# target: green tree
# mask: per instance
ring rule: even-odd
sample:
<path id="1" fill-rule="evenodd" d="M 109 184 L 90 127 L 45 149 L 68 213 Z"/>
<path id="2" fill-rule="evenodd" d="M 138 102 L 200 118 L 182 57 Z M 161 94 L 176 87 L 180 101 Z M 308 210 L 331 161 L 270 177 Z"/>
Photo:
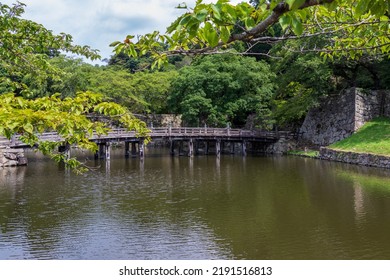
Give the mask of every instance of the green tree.
<path id="1" fill-rule="evenodd" d="M 279 58 L 272 60 L 272 70 L 276 73 L 277 77 L 276 82 L 279 88 L 275 93 L 275 102 L 274 115 L 279 125 L 284 125 L 294 123 L 298 126 L 309 109 L 319 104 L 319 99 L 333 94 L 337 94 L 343 89 L 351 87 L 360 87 L 368 89 L 373 89 L 386 88 L 386 81 L 384 69 L 382 65 L 386 65 L 387 60 L 374 56 L 367 55 L 359 57 L 353 60 L 346 57 L 336 57 L 331 60 L 324 60 L 318 53 L 312 52 L 297 52 L 296 49 L 303 46 L 308 49 L 316 47 L 322 47 L 328 44 L 327 38 L 305 38 L 307 39 L 287 41 L 280 43 L 273 47 L 271 55 Z"/>
<path id="2" fill-rule="evenodd" d="M 29 87 L 24 86 L 22 79 L 28 74 L 38 84 L 47 80 L 48 76 L 56 77 L 58 74 L 58 69 L 50 65 L 48 58 L 56 51 L 70 52 L 75 54 L 82 55 L 88 58 L 95 59 L 99 58 L 98 52 L 87 46 L 81 46 L 73 44 L 72 37 L 67 34 L 54 35 L 50 30 L 39 24 L 21 17 L 24 12 L 24 4 L 19 2 L 11 6 L 0 3 L 0 36 L 1 40 L 0 51 L 0 67 L 7 74 L 0 79 L 3 84 L 7 84 L 18 93 L 26 96 L 30 96 Z"/>
<path id="3" fill-rule="evenodd" d="M 171 92 L 172 83 L 174 82 L 178 75 L 178 71 L 172 70 L 171 71 L 157 72 L 138 72 L 132 75 L 131 81 L 132 85 L 132 91 L 141 97 L 147 104 L 144 109 L 142 113 L 155 113 L 159 114 L 168 112 L 168 99 Z"/>
<path id="4" fill-rule="evenodd" d="M 385 61 L 378 68 L 376 63 L 370 63 L 368 57 L 376 59 L 383 55 L 390 55 L 389 22 L 390 0 L 252 0 L 233 5 L 227 0 L 220 0 L 215 3 L 207 4 L 198 0 L 192 9 L 184 5 L 178 6 L 186 10 L 167 29 L 165 34 L 156 31 L 140 37 L 135 42 L 133 36 L 129 36 L 122 42 L 117 41 L 112 44 L 117 52 L 124 52 L 133 57 L 148 53 L 155 59 L 155 65 L 160 66 L 167 62 L 169 57 L 179 54 L 195 55 L 200 54 L 212 54 L 224 52 L 273 56 L 273 52 L 268 45 L 281 44 L 289 49 L 288 59 L 292 60 L 287 65 L 275 70 L 285 74 L 277 81 L 280 86 L 275 99 L 276 110 L 275 115 L 279 121 L 284 122 L 301 118 L 311 106 L 315 105 L 324 92 L 343 83 L 358 84 L 367 86 L 373 83 L 377 88 L 380 84 L 379 77 L 387 79 L 382 69 Z M 215 108 L 206 105 L 211 103 L 204 92 L 199 91 L 196 98 L 187 104 L 203 104 L 211 116 Z M 299 58 L 295 54 L 317 53 L 330 60 L 334 60 L 333 64 L 323 62 L 318 56 L 309 55 Z M 298 77 L 296 73 L 303 73 L 306 61 L 313 71 Z M 167 51 L 157 48 L 162 44 L 168 45 Z M 236 42 L 241 42 L 241 48 L 236 47 Z M 313 45 L 313 40 L 320 43 Z M 192 109 L 192 116 L 197 113 Z"/>
<path id="5" fill-rule="evenodd" d="M 108 129 L 107 124 L 100 122 L 95 122 L 88 118 L 88 114 L 97 113 L 110 116 L 124 127 L 130 130 L 136 130 L 141 136 L 146 136 L 148 131 L 145 124 L 137 119 L 124 107 L 114 103 L 105 101 L 102 95 L 89 92 L 79 93 L 73 98 L 60 98 L 56 95 L 28 100 L 21 96 L 29 96 L 33 89 L 21 80 L 30 74 L 29 79 L 39 85 L 51 78 L 55 80 L 61 74 L 61 70 L 49 61 L 49 55 L 57 50 L 83 55 L 92 59 L 98 57 L 97 52 L 86 46 L 73 45 L 70 34 L 55 35 L 41 25 L 21 18 L 24 11 L 24 5 L 20 3 L 9 6 L 0 3 L 0 71 L 1 75 L 0 80 L 1 88 L 9 91 L 0 95 L 0 135 L 4 135 L 9 138 L 18 133 L 22 141 L 30 145 L 37 144 L 39 150 L 59 161 L 64 161 L 68 166 L 72 167 L 77 171 L 83 171 L 83 166 L 76 158 L 67 158 L 65 154 L 57 152 L 59 146 L 71 144 L 76 144 L 81 147 L 96 150 L 96 145 L 88 140 L 93 131 L 104 134 Z M 62 141 L 50 142 L 40 141 L 36 134 L 46 131 L 56 131 L 62 137 Z"/>
<path id="6" fill-rule="evenodd" d="M 265 126 L 269 118 L 270 110 L 269 112 L 270 100 L 274 89 L 274 85 L 271 81 L 273 75 L 268 64 L 264 62 L 258 62 L 253 58 L 230 55 L 216 55 L 197 59 L 191 66 L 184 67 L 180 70 L 178 78 L 173 82 L 172 89 L 172 93 L 169 99 L 169 108 L 175 113 L 179 113 L 183 115 L 183 119 L 191 125 L 195 125 L 226 126 L 228 122 L 237 125 L 243 125 L 248 115 L 256 113 L 259 119 L 259 125 Z"/>
<path id="7" fill-rule="evenodd" d="M 220 0 L 216 3 L 206 4 L 199 0 L 193 9 L 188 9 L 169 26 L 165 35 L 156 31 L 140 37 L 137 42 L 133 42 L 133 36 L 129 36 L 122 42 L 117 41 L 112 44 L 118 52 L 125 52 L 134 57 L 148 53 L 156 60 L 156 65 L 161 65 L 166 62 L 169 56 L 177 54 L 195 54 L 214 53 L 226 50 L 236 41 L 246 42 L 249 48 L 255 44 L 264 43 L 269 43 L 306 37 L 326 36 L 331 44 L 322 48 L 315 48 L 311 51 L 322 52 L 325 56 L 331 58 L 335 55 L 348 56 L 354 58 L 368 53 L 375 54 L 383 53 L 388 54 L 390 50 L 390 41 L 388 31 L 389 13 L 390 5 L 388 0 L 259 0 L 254 6 L 244 2 L 236 5 L 230 4 L 228 0 Z M 280 36 L 266 36 L 267 32 L 273 33 L 273 29 L 281 27 L 283 31 Z M 168 51 L 159 49 L 160 44 L 165 44 L 169 46 Z"/>
<path id="8" fill-rule="evenodd" d="M 302 54 L 292 51 L 303 42 L 299 41 L 288 41 L 276 45 L 272 50 L 272 55 L 279 58 L 271 60 L 272 70 L 276 75 L 275 83 L 278 85 L 274 95 L 274 101 L 273 116 L 279 126 L 291 125 L 297 122 L 297 126 L 304 117 L 309 109 L 317 105 L 320 98 L 336 92 L 336 84 L 331 62 L 324 60 L 319 54 L 311 52 Z M 305 39 L 304 44 L 318 46 L 324 44 L 323 40 L 311 39 Z"/>
<path id="9" fill-rule="evenodd" d="M 75 97 L 77 92 L 91 90 L 88 88 L 89 82 L 89 78 L 95 74 L 100 71 L 101 67 L 97 66 L 93 66 L 85 62 L 81 59 L 69 58 L 63 55 L 61 55 L 54 58 L 50 59 L 49 63 L 54 67 L 59 69 L 60 72 L 56 80 L 49 79 L 48 83 L 50 87 L 46 89 L 48 94 L 61 93 L 61 97 Z"/>
<path id="10" fill-rule="evenodd" d="M 162 113 L 166 112 L 166 106 L 168 95 L 170 92 L 171 81 L 177 76 L 177 71 L 161 72 L 137 72 L 134 74 L 130 74 L 127 70 L 110 67 L 106 67 L 98 69 L 88 77 L 88 90 L 101 93 L 110 100 L 126 107 L 134 113 L 142 114 L 145 113 Z"/>

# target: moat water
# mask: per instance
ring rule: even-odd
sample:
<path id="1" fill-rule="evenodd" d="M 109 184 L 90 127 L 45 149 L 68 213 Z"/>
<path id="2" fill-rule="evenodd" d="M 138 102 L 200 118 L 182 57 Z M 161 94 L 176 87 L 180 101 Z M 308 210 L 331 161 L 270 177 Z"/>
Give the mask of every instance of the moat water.
<path id="1" fill-rule="evenodd" d="M 225 156 L 170 157 L 165 150 L 149 150 L 144 160 L 123 157 L 121 150 L 114 152 L 110 161 L 88 161 L 96 169 L 83 175 L 76 175 L 49 160 L 29 154 L 29 165 L 25 167 L 0 169 L 0 259 L 185 259 L 390 259 L 390 171 L 295 157 Z"/>

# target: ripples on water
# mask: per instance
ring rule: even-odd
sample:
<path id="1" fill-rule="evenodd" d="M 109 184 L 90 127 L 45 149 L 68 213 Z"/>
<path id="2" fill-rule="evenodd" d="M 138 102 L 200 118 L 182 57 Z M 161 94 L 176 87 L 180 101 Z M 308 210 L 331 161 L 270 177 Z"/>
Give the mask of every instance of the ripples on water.
<path id="1" fill-rule="evenodd" d="M 388 240 L 390 233 L 390 184 L 388 171 L 289 157 L 257 157 L 223 156 L 219 159 L 213 156 L 188 157 L 171 157 L 158 150 L 155 155 L 148 154 L 144 161 L 123 158 L 119 150 L 110 161 L 88 162 L 99 169 L 79 177 L 45 159 L 31 159 L 28 167 L 0 170 L 0 259 L 386 259 L 390 258 L 390 246 Z"/>

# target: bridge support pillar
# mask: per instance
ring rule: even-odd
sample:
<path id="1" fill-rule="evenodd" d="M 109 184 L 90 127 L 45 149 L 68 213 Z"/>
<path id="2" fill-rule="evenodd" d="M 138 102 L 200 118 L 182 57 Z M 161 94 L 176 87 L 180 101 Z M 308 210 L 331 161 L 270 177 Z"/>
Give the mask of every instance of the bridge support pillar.
<path id="1" fill-rule="evenodd" d="M 133 142 L 131 144 L 131 153 L 132 157 L 136 157 L 137 155 L 137 151 L 136 144 L 137 143 Z"/>
<path id="2" fill-rule="evenodd" d="M 225 142 L 223 141 L 221 141 L 221 154 L 224 154 L 225 152 Z"/>
<path id="3" fill-rule="evenodd" d="M 106 160 L 109 160 L 110 159 L 111 149 L 111 144 L 112 143 L 108 142 L 104 145 L 105 150 L 104 148 L 104 156 Z"/>
<path id="4" fill-rule="evenodd" d="M 197 141 L 195 141 L 194 146 L 194 154 L 197 155 L 199 154 L 199 142 Z"/>
<path id="5" fill-rule="evenodd" d="M 174 148 L 175 144 L 174 146 L 174 141 L 172 140 L 170 140 L 170 153 L 173 157 L 174 153 Z"/>
<path id="6" fill-rule="evenodd" d="M 99 143 L 99 148 L 96 156 L 95 157 L 95 158 L 100 159 L 104 157 L 104 151 L 105 145 L 101 143 L 100 145 Z"/>
<path id="7" fill-rule="evenodd" d="M 191 157 L 194 155 L 194 146 L 193 139 L 190 139 L 188 144 L 189 146 L 188 156 Z"/>
<path id="8" fill-rule="evenodd" d="M 127 159 L 130 155 L 130 142 L 125 142 L 125 156 Z"/>
<path id="9" fill-rule="evenodd" d="M 183 154 L 184 147 L 184 143 L 181 139 L 181 141 L 179 141 L 179 151 L 178 152 L 179 156 L 182 156 Z"/>
<path id="10" fill-rule="evenodd" d="M 221 140 L 219 139 L 217 139 L 216 144 L 216 155 L 219 156 L 220 156 L 221 152 Z"/>
<path id="11" fill-rule="evenodd" d="M 110 159 L 111 147 L 111 143 L 107 142 L 108 143 L 99 143 L 98 146 L 99 147 L 97 152 L 95 154 L 95 159 L 101 159 L 105 158 L 106 159 Z"/>
<path id="12" fill-rule="evenodd" d="M 139 142 L 139 155 L 142 159 L 144 156 L 144 152 L 145 146 L 144 139 L 141 139 Z"/>
<path id="13" fill-rule="evenodd" d="M 247 155 L 247 145 L 246 141 L 242 141 L 242 155 L 245 156 Z"/>
<path id="14" fill-rule="evenodd" d="M 71 148 L 69 143 L 64 144 L 66 145 L 60 146 L 58 148 L 58 152 L 63 153 L 65 155 L 66 159 L 70 159 L 71 154 L 70 153 Z"/>

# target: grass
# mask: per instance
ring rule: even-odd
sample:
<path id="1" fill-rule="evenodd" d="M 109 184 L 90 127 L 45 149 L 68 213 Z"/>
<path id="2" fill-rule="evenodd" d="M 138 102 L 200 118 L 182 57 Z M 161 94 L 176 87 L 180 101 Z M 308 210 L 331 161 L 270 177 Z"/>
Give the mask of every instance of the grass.
<path id="1" fill-rule="evenodd" d="M 361 153 L 368 153 L 381 155 L 390 156 L 390 119 L 381 117 L 382 118 L 377 118 L 367 123 L 355 133 L 349 137 L 345 139 L 335 143 L 329 146 L 331 148 L 337 150 L 347 151 Z"/>
<path id="2" fill-rule="evenodd" d="M 319 153 L 318 151 L 310 150 L 305 151 L 297 150 L 291 150 L 293 151 L 289 151 L 288 154 L 291 155 L 304 156 L 314 158 L 318 157 Z"/>

